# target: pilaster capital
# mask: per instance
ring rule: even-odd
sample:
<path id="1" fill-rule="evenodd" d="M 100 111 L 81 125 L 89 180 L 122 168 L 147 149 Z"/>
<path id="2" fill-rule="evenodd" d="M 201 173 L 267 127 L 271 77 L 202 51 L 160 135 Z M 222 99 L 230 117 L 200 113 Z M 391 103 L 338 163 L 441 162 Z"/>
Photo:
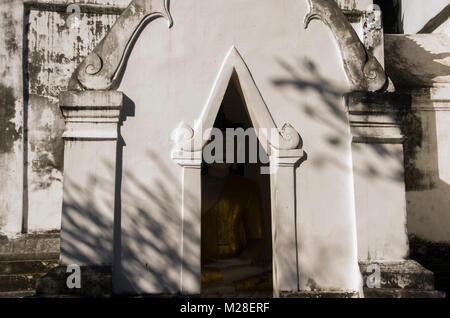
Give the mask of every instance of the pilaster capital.
<path id="1" fill-rule="evenodd" d="M 404 138 L 403 129 L 402 130 L 404 115 L 411 109 L 411 95 L 407 94 L 393 93 L 354 92 L 346 95 L 345 100 L 348 113 L 349 121 L 354 143 L 402 143 Z"/>
<path id="2" fill-rule="evenodd" d="M 304 155 L 304 151 L 301 149 L 297 149 L 281 150 L 272 148 L 272 152 L 270 158 L 271 164 L 273 164 L 277 166 L 278 167 L 294 167 L 297 162 L 301 160 L 301 159 Z"/>
<path id="3" fill-rule="evenodd" d="M 65 120 L 66 126 L 63 136 L 64 139 L 85 140 L 117 140 L 118 136 L 118 125 L 123 104 L 123 93 L 118 91 L 69 91 L 61 94 L 59 100 L 61 110 Z"/>
<path id="4" fill-rule="evenodd" d="M 196 169 L 200 169 L 202 164 L 202 151 L 194 151 L 194 152 L 179 150 L 175 150 L 173 151 L 172 152 L 172 160 L 173 160 L 179 165 L 184 168 Z"/>

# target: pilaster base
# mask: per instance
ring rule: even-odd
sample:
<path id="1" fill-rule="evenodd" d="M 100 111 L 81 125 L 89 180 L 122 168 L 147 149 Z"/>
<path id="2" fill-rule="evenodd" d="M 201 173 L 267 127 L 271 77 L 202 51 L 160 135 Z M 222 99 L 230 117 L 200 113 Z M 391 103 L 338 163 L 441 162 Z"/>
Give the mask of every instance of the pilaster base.
<path id="1" fill-rule="evenodd" d="M 445 293 L 436 291 L 434 285 L 434 273 L 426 269 L 414 260 L 404 260 L 402 261 L 360 261 L 359 263 L 364 285 L 364 298 L 441 298 L 445 297 Z M 379 284 L 368 284 L 368 282 L 376 273 L 375 267 L 379 269 Z"/>

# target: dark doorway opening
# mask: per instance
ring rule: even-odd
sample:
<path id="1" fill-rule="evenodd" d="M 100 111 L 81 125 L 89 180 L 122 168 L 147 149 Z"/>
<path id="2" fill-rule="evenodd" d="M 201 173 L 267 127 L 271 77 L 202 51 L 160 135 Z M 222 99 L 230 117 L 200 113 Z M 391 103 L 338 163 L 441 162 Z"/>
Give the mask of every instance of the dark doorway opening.
<path id="1" fill-rule="evenodd" d="M 261 166 L 268 166 L 268 159 L 259 141 L 255 138 L 260 148 L 257 162 L 250 163 L 249 146 L 252 138 L 245 136 L 245 163 L 237 161 L 239 145 L 235 147 L 235 153 L 233 162 L 215 163 L 208 163 L 204 160 L 202 166 L 202 276 L 201 295 L 223 297 L 272 297 L 273 290 L 272 281 L 272 251 L 270 174 L 261 174 Z M 225 144 L 228 132 L 227 128 L 237 129 L 241 128 L 245 131 L 252 128 L 252 123 L 247 112 L 237 76 L 235 74 L 229 84 L 213 127 L 223 132 L 224 158 L 227 152 Z M 243 140 L 235 137 L 234 144 L 236 145 Z M 215 141 L 213 136 L 210 142 Z"/>

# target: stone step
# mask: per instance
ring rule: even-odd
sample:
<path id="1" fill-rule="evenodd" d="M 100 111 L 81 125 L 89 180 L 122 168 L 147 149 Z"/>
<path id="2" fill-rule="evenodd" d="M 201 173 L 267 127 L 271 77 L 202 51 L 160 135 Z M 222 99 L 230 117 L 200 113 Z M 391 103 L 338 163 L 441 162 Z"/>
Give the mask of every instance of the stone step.
<path id="1" fill-rule="evenodd" d="M 299 291 L 295 292 L 285 292 L 280 294 L 281 299 L 282 298 L 358 298 L 358 292 L 354 292 L 334 291 Z"/>
<path id="2" fill-rule="evenodd" d="M 0 261 L 0 275 L 22 274 L 26 274 L 45 273 L 49 271 L 54 267 L 58 266 L 58 261 L 54 260 L 15 260 L 13 261 Z"/>
<path id="3" fill-rule="evenodd" d="M 58 261 L 59 259 L 59 253 L 23 253 L 19 254 L 0 254 L 0 261 Z"/>
<path id="4" fill-rule="evenodd" d="M 445 298 L 445 293 L 435 290 L 431 291 L 408 289 L 384 288 L 364 288 L 364 297 L 367 298 Z"/>
<path id="5" fill-rule="evenodd" d="M 380 288 L 385 289 L 406 289 L 417 290 L 434 291 L 434 277 L 433 272 L 424 268 L 418 263 L 412 260 L 406 260 L 404 261 L 395 262 L 377 261 L 368 261 L 360 262 L 360 268 L 363 278 L 364 286 L 366 287 L 367 278 L 375 272 L 368 267 L 373 264 L 379 266 L 380 272 Z"/>
<path id="6" fill-rule="evenodd" d="M 28 291 L 35 290 L 37 285 L 37 281 L 46 273 L 37 273 L 33 274 L 20 274 L 4 275 L 0 275 L 0 292 L 9 292 L 24 291 Z"/>
<path id="7" fill-rule="evenodd" d="M 60 250 L 60 237 L 59 233 L 45 233 L 41 234 L 24 234 L 14 238 L 0 237 L 0 260 L 8 261 L 9 260 L 37 260 L 58 259 Z"/>
<path id="8" fill-rule="evenodd" d="M 67 295 L 86 297 L 107 297 L 111 296 L 112 290 L 112 271 L 111 267 L 105 266 L 82 266 L 80 269 L 80 278 L 81 288 L 68 288 L 67 283 L 67 279 L 72 273 L 67 273 L 67 266 L 59 266 L 52 269 L 44 276 L 39 279 L 36 289 L 36 295 L 39 297 L 47 297 L 63 295 L 69 296 Z"/>
<path id="9" fill-rule="evenodd" d="M 4 292 L 0 292 L 0 299 L 3 298 L 25 298 L 32 297 L 35 295 L 35 291 L 33 290 L 29 291 L 16 291 Z"/>

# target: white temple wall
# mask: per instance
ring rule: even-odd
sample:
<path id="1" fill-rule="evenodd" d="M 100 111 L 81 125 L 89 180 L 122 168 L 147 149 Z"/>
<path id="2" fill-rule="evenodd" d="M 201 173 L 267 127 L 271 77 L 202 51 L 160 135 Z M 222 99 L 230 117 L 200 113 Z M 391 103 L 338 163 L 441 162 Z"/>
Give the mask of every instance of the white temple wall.
<path id="1" fill-rule="evenodd" d="M 359 275 L 356 259 L 356 241 L 352 170 L 350 148 L 351 139 L 341 96 L 348 87 L 339 52 L 330 31 L 319 21 L 313 21 L 308 29 L 304 30 L 301 23 L 307 9 L 307 2 L 286 0 L 281 2 L 259 1 L 238 2 L 241 10 L 236 11 L 234 1 L 173 1 L 170 9 L 175 25 L 169 30 L 164 19 L 154 21 L 143 31 L 130 56 L 124 76 L 119 88 L 134 104 L 134 116 L 129 116 L 120 131 L 126 145 L 123 150 L 122 202 L 135 203 L 122 205 L 122 239 L 122 263 L 130 281 L 147 271 L 148 279 L 134 282 L 139 289 L 148 292 L 160 292 L 155 273 L 164 266 L 175 287 L 178 281 L 176 255 L 180 237 L 180 194 L 181 170 L 170 158 L 170 137 L 173 130 L 183 121 L 191 125 L 200 115 L 225 56 L 232 45 L 236 47 L 247 64 L 278 127 L 288 121 L 300 134 L 308 157 L 296 171 L 296 181 L 301 289 L 334 288 L 357 290 Z M 164 256 L 156 252 L 162 250 L 170 252 Z M 155 234 L 154 228 L 162 229 Z"/>
<path id="2" fill-rule="evenodd" d="M 354 225 L 378 222 L 378 228 L 387 226 L 389 218 L 372 219 L 370 204 L 355 216 L 353 185 L 384 157 L 369 147 L 355 148 L 351 157 L 350 134 L 341 95 L 349 89 L 332 33 L 320 21 L 313 21 L 307 30 L 302 29 L 308 1 L 278 0 L 273 8 L 268 6 L 269 1 L 230 1 L 225 8 L 198 0 L 194 6 L 183 0 L 170 3 L 175 26 L 169 31 L 165 20 L 154 20 L 143 32 L 131 54 L 121 88 L 130 100 L 125 106 L 128 116 L 122 128 L 124 142 L 122 162 L 123 166 L 122 194 L 124 231 L 121 238 L 126 271 L 154 278 L 141 282 L 130 282 L 143 290 L 154 291 L 155 275 L 146 260 L 155 258 L 156 251 L 167 250 L 167 258 L 156 258 L 156 264 L 169 263 L 167 278 L 177 282 L 180 217 L 174 208 L 180 206 L 180 168 L 170 160 L 170 134 L 182 119 L 191 124 L 198 118 L 228 49 L 234 44 L 245 60 L 277 124 L 290 123 L 300 132 L 307 158 L 296 170 L 296 182 L 301 288 L 345 286 L 352 290 L 358 281 L 354 261 L 358 244 L 358 254 L 384 259 L 402 258 L 408 250 L 401 229 L 388 228 L 395 235 L 379 238 L 377 233 L 361 230 L 357 238 Z M 68 29 L 64 2 L 50 1 L 54 8 L 41 1 L 27 5 L 25 50 L 27 55 L 23 56 L 5 46 L 1 49 L 9 68 L 2 83 L 13 83 L 14 117 L 1 117 L 18 132 L 25 126 L 28 136 L 6 136 L 2 142 L 14 147 L 2 153 L 2 176 L 0 234 L 12 237 L 22 232 L 40 232 L 60 230 L 62 191 L 62 144 L 63 120 L 57 104 L 58 93 L 65 90 L 73 70 L 106 34 L 128 1 L 100 1 L 95 13 L 82 13 L 81 26 L 78 30 Z M 414 183 L 407 183 L 408 232 L 432 241 L 450 242 L 450 234 L 445 226 L 448 215 L 448 124 L 448 96 L 420 92 L 413 101 L 414 115 L 420 119 L 421 127 L 408 132 L 412 136 L 420 131 L 422 136 L 417 154 L 407 152 L 407 162 L 420 173 Z M 445 91 L 449 75 L 438 71 L 446 68 L 448 40 L 445 36 L 428 37 L 404 37 L 404 42 L 387 40 L 390 55 L 407 61 L 391 73 L 395 82 L 417 87 L 439 85 Z M 445 7 L 444 1 L 430 1 L 421 9 L 422 1 L 404 0 L 405 32 L 415 33 Z M 1 39 L 6 45 L 13 38 L 22 46 L 21 5 L 15 4 L 14 21 L 2 20 L 3 25 L 10 25 L 12 30 Z M 370 183 L 388 197 L 400 186 L 387 176 L 370 178 Z M 365 10 L 372 1 L 338 1 L 342 8 L 348 10 Z M 352 161 L 366 157 L 371 159 L 366 167 L 356 167 L 362 174 L 352 175 Z M 30 77 L 23 97 L 21 65 Z M 149 244 L 145 250 L 135 244 L 140 234 Z M 393 250 L 388 245 L 389 241 L 397 242 L 401 248 Z M 392 159 L 392 174 L 398 169 L 398 162 Z M 359 193 L 356 188 L 356 198 L 376 193 Z M 392 197 L 385 205 L 394 200 L 400 205 L 401 198 Z M 389 153 L 395 154 L 398 149 L 388 149 Z M 85 164 L 90 164 L 92 158 L 85 158 Z M 432 32 L 443 32 L 444 26 Z M 328 254 L 321 247 L 334 251 Z M 424 98 L 428 108 L 423 110 Z M 234 32 L 225 33 L 231 26 Z M 398 222 L 399 215 L 392 216 Z"/>

